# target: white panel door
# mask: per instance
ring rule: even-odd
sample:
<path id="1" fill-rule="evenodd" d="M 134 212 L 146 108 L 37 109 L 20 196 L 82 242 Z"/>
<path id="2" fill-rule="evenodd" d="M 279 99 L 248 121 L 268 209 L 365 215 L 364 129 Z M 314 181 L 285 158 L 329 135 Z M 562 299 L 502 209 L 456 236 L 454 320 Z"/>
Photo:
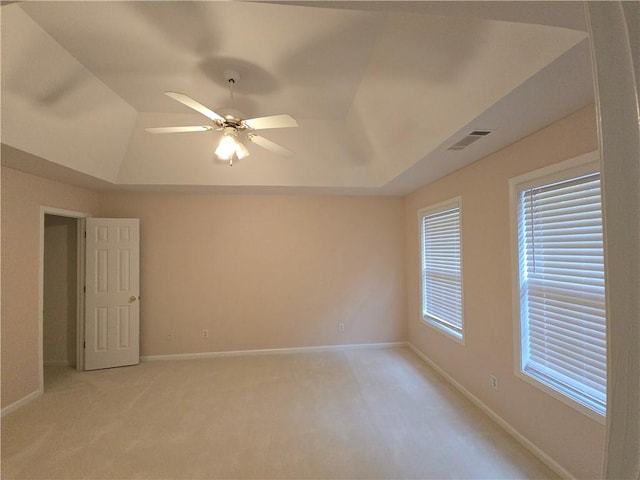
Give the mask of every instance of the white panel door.
<path id="1" fill-rule="evenodd" d="M 139 219 L 95 218 L 87 218 L 86 227 L 85 361 L 85 370 L 90 370 L 139 364 Z"/>

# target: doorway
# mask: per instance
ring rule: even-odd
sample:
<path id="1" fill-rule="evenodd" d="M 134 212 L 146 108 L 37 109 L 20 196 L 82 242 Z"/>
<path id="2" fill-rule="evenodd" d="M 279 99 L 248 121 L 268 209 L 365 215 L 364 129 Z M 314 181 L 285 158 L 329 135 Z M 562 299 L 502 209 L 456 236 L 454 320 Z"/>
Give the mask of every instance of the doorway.
<path id="1" fill-rule="evenodd" d="M 84 284 L 84 250 L 81 235 L 84 230 L 84 219 L 89 214 L 47 207 L 41 207 L 40 256 L 40 392 L 45 390 L 45 375 L 47 389 L 56 384 L 56 378 L 73 370 L 83 368 L 82 344 L 83 326 L 79 320 L 84 313 L 83 303 L 84 297 L 80 286 Z"/>
<path id="2" fill-rule="evenodd" d="M 76 218 L 45 214 L 44 227 L 43 290 L 43 359 L 45 374 L 45 386 L 49 376 L 70 367 L 75 368 L 76 364 L 77 308 L 77 252 L 78 244 L 77 240 L 78 222 Z"/>

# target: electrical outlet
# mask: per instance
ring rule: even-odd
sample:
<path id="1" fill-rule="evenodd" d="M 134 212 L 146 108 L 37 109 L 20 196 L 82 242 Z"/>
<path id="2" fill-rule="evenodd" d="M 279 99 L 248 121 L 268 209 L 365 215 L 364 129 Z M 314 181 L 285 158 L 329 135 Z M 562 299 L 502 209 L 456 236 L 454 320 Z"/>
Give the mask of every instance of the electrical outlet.
<path id="1" fill-rule="evenodd" d="M 497 376 L 493 375 L 490 376 L 490 381 L 491 387 L 493 390 L 498 391 L 499 389 L 499 381 Z"/>
<path id="2" fill-rule="evenodd" d="M 340 332 L 344 332 L 345 327 L 344 323 L 340 322 L 338 325 L 338 331 Z"/>
<path id="3" fill-rule="evenodd" d="M 209 338 L 209 331 L 207 329 L 203 329 L 202 332 L 202 338 Z"/>

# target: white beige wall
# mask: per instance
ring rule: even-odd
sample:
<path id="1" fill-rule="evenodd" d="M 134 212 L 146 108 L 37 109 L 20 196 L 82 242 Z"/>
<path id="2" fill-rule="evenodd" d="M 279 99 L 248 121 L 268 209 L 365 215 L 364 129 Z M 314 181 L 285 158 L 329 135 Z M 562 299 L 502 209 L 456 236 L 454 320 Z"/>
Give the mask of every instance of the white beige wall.
<path id="1" fill-rule="evenodd" d="M 43 306 L 43 358 L 45 364 L 68 364 L 74 366 L 76 362 L 76 349 L 77 271 L 77 219 L 63 216 L 45 215 L 44 245 Z"/>
<path id="2" fill-rule="evenodd" d="M 457 381 L 579 479 L 600 477 L 605 428 L 514 376 L 509 216 L 508 178 L 597 149 L 593 108 L 587 108 L 505 149 L 417 191 L 405 198 L 372 197 L 119 193 L 97 193 L 38 178 L 7 168 L 2 169 L 2 401 L 4 407 L 38 389 L 38 281 L 39 207 L 43 205 L 104 215 L 141 218 L 142 268 L 141 354 L 152 355 L 409 340 Z M 459 346 L 420 321 L 419 250 L 416 212 L 420 208 L 458 195 L 463 197 L 463 221 L 466 346 Z M 489 389 L 489 374 L 500 376 L 500 392 Z M 345 333 L 338 333 L 338 322 L 345 322 Z M 209 329 L 209 339 L 200 338 L 204 328 Z"/>
<path id="3" fill-rule="evenodd" d="M 38 390 L 39 386 L 39 267 L 41 206 L 92 213 L 97 213 L 99 202 L 97 193 L 23 173 L 13 169 L 2 167 L 1 206 L 1 220 L 2 264 L 1 281 L 2 287 L 1 326 L 2 336 L 1 341 L 2 407 L 7 406 Z"/>
<path id="4" fill-rule="evenodd" d="M 602 466 L 604 438 L 604 425 L 590 419 L 528 384 L 514 375 L 514 325 L 512 306 L 508 178 L 597 149 L 595 114 L 593 107 L 588 107 L 506 148 L 413 193 L 406 198 L 406 224 L 409 339 L 418 349 L 526 437 L 578 478 L 599 478 Z M 421 208 L 459 195 L 462 199 L 463 269 L 465 346 L 458 344 L 424 323 L 421 318 L 418 229 L 417 211 Z M 500 378 L 499 392 L 491 391 L 489 378 L 492 373 Z"/>
<path id="5" fill-rule="evenodd" d="M 252 349 L 406 341 L 406 304 L 403 199 L 386 197 L 244 196 L 239 195 L 99 194 L 2 167 L 2 404 L 3 408 L 39 389 L 38 327 L 40 206 L 80 211 L 103 216 L 128 216 L 141 218 L 142 266 L 141 355 L 155 355 Z M 209 329 L 209 339 L 202 339 L 202 329 Z M 343 333 L 337 332 L 340 321 L 346 325 Z"/>
<path id="6" fill-rule="evenodd" d="M 141 352 L 143 356 L 153 355 L 402 341 L 406 340 L 406 302 L 403 199 L 395 197 L 374 197 L 186 194 L 108 193 L 101 196 L 101 216 L 141 218 Z M 209 330 L 209 339 L 202 339 L 202 329 Z M 338 332 L 339 322 L 345 323 L 345 332 Z"/>

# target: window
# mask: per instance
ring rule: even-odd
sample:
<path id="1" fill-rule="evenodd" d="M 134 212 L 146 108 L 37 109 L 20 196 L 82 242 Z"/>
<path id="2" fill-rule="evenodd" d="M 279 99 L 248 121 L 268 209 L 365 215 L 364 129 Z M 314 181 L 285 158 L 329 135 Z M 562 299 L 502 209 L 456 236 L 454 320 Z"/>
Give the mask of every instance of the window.
<path id="1" fill-rule="evenodd" d="M 584 159 L 574 159 L 570 168 L 522 181 L 512 181 L 512 194 L 515 198 L 515 222 L 517 238 L 519 345 L 520 354 L 519 373 L 562 395 L 558 398 L 568 397 L 578 404 L 603 416 L 606 411 L 606 329 L 602 217 L 600 178 L 596 164 L 583 162 Z"/>
<path id="2" fill-rule="evenodd" d="M 460 215 L 460 198 L 419 211 L 419 217 L 421 234 L 422 292 L 422 316 L 425 321 L 451 335 L 456 339 L 463 340 L 462 295 L 461 240 Z"/>

